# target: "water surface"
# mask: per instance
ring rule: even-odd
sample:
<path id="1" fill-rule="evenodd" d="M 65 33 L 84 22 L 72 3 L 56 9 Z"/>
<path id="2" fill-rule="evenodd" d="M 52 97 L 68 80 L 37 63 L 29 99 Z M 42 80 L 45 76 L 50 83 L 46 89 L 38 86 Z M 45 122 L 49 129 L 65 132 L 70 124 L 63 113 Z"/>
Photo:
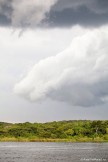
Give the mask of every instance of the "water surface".
<path id="1" fill-rule="evenodd" d="M 0 145 L 0 162 L 86 162 L 87 161 L 91 162 L 95 161 L 104 162 L 102 161 L 108 162 L 108 143 L 54 143 L 48 142 L 50 143 L 44 142 L 45 143 L 35 142 L 28 142 L 24 143 L 16 142 L 1 142 Z"/>

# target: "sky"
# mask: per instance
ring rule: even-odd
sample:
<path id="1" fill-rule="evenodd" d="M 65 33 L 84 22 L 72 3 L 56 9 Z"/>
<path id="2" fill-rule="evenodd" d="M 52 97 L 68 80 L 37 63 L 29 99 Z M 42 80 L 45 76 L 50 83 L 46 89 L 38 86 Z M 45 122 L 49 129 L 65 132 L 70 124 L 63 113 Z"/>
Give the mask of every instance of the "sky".
<path id="1" fill-rule="evenodd" d="M 0 0 L 0 99 L 0 121 L 9 122 L 44 122 L 66 120 L 104 120 L 108 119 L 108 44 L 108 0 L 30 0 Z"/>

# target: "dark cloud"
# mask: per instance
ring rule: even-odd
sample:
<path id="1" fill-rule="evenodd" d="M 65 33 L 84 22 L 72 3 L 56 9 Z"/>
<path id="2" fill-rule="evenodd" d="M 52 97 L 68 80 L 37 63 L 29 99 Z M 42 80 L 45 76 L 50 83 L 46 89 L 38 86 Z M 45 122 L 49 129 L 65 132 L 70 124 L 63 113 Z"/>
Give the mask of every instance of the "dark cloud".
<path id="1" fill-rule="evenodd" d="M 104 24 L 107 24 L 108 22 L 108 13 L 101 13 L 103 14 L 93 12 L 86 7 L 85 6 L 81 6 L 78 10 L 75 10 L 71 8 L 64 9 L 61 11 L 51 11 L 49 17 L 49 22 L 50 26 L 54 27 L 58 26 L 59 27 L 67 27 L 78 24 L 84 26 L 100 26 Z"/>
<path id="2" fill-rule="evenodd" d="M 0 25 L 3 26 L 10 26 L 11 24 L 11 20 L 7 18 L 7 16 L 0 14 Z"/>
<path id="3" fill-rule="evenodd" d="M 106 13 L 104 12 L 108 13 L 108 1 L 106 0 L 97 0 L 96 7 L 95 5 L 96 9 L 97 9 L 101 12 Z"/>
<path id="4" fill-rule="evenodd" d="M 108 1 L 106 0 L 66 0 L 68 1 L 64 0 L 58 0 L 58 3 L 55 4 L 52 10 L 57 11 L 61 11 L 65 9 L 70 8 L 74 10 L 79 10 L 81 6 L 82 8 L 83 6 L 87 8 L 93 12 L 100 14 L 98 13 L 104 13 L 108 12 Z"/>
<path id="5" fill-rule="evenodd" d="M 46 2 L 41 1 L 35 1 L 31 0 L 26 1 L 24 0 L 20 1 L 14 0 L 0 0 L 0 25 L 2 26 L 23 27 L 34 27 L 38 26 L 45 27 L 67 27 L 78 24 L 84 26 L 99 26 L 108 23 L 108 0 L 57 0 L 46 0 Z"/>
<path id="6" fill-rule="evenodd" d="M 0 1 L 0 25 L 3 26 L 7 26 L 11 25 L 11 19 L 12 9 L 13 11 L 12 6 L 12 0 L 3 0 L 5 1 L 1 0 Z"/>

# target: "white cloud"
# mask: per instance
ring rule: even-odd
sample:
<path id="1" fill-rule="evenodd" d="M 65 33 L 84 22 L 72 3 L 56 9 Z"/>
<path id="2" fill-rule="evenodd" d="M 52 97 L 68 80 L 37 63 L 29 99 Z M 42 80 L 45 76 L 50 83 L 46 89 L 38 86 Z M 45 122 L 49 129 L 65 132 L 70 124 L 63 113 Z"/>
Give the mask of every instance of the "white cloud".
<path id="1" fill-rule="evenodd" d="M 0 13 L 4 15 L 11 21 L 13 26 L 16 27 L 23 27 L 28 26 L 30 27 L 35 26 L 40 24 L 42 20 L 44 20 L 46 17 L 46 13 L 48 13 L 53 5 L 58 1 L 56 0 L 25 0 L 0 0 Z"/>
<path id="2" fill-rule="evenodd" d="M 14 12 L 13 10 L 12 24 L 16 25 L 17 26 L 24 25 L 28 25 L 32 26 L 33 25 L 37 25 L 46 17 L 45 14 L 50 11 L 51 7 L 55 4 L 57 0 L 45 0 L 47 1 L 41 0 L 20 0 L 16 1 L 13 1 L 13 6 Z"/>
<path id="3" fill-rule="evenodd" d="M 44 99 L 48 97 L 49 98 L 60 101 L 63 101 L 76 106 L 91 106 L 99 104 L 106 102 L 106 98 L 108 98 L 108 83 L 107 85 L 108 79 L 108 48 L 107 44 L 108 40 L 108 27 L 103 27 L 99 29 L 95 29 L 91 31 L 86 31 L 85 29 L 85 34 L 80 36 L 75 37 L 72 41 L 70 46 L 62 52 L 55 56 L 49 57 L 40 61 L 40 62 L 36 64 L 24 79 L 15 85 L 15 92 L 20 95 L 32 101 L 36 101 Z"/>

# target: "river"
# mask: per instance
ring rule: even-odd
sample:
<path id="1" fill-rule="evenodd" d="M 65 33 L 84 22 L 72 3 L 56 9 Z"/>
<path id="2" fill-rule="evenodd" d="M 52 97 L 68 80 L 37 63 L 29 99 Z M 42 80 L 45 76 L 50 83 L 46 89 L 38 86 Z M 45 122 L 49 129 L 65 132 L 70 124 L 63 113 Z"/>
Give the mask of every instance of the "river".
<path id="1" fill-rule="evenodd" d="M 0 162 L 87 162 L 85 161 L 94 162 L 108 162 L 108 143 L 56 143 L 48 142 L 50 143 L 44 142 L 23 142 L 25 143 L 17 142 L 0 142 Z"/>

